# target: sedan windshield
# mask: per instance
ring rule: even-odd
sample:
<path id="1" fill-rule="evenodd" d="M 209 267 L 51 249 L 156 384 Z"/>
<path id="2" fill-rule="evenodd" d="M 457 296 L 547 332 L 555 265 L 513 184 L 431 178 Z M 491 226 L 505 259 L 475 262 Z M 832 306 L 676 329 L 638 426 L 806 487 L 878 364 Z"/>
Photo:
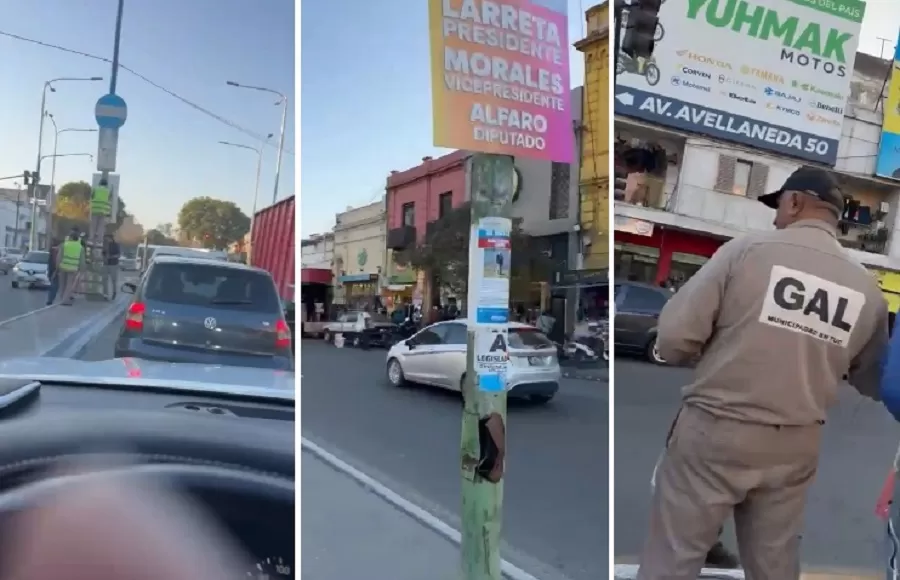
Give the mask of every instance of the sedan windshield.
<path id="1" fill-rule="evenodd" d="M 49 258 L 49 252 L 44 252 L 37 251 L 35 252 L 30 252 L 26 255 L 22 261 L 27 263 L 40 264 L 48 264 Z"/>

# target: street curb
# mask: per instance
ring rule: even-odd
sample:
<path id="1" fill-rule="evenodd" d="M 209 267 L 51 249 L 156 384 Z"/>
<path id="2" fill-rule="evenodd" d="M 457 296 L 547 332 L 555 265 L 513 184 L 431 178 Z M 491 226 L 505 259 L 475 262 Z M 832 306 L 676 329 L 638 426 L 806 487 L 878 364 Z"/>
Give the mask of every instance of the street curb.
<path id="1" fill-rule="evenodd" d="M 56 344 L 39 356 L 65 358 L 78 358 L 90 345 L 93 340 L 108 326 L 125 311 L 129 300 L 123 296 L 114 301 L 110 305 L 71 330 Z"/>
<path id="2" fill-rule="evenodd" d="M 352 478 L 358 483 L 396 508 L 459 547 L 461 543 L 461 533 L 450 525 L 433 515 L 429 512 L 403 497 L 375 479 L 369 476 L 311 441 L 305 437 L 301 436 L 301 446 L 303 450 L 315 456 L 336 470 Z M 501 570 L 504 577 L 510 580 L 540 580 L 506 560 L 501 560 Z"/>

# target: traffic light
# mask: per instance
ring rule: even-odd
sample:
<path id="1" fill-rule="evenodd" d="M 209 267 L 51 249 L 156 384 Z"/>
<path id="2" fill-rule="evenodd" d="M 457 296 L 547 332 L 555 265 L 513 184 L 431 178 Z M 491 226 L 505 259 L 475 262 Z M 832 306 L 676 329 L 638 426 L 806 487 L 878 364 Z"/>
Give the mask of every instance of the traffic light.
<path id="1" fill-rule="evenodd" d="M 655 36 L 659 21 L 658 14 L 663 0 L 637 0 L 628 8 L 625 34 L 622 43 L 621 51 L 633 58 L 641 57 L 646 58 L 652 56 L 655 46 Z"/>
<path id="2" fill-rule="evenodd" d="M 23 172 L 23 179 L 24 185 L 30 185 L 31 176 L 31 172 L 30 172 L 26 170 L 24 171 Z"/>

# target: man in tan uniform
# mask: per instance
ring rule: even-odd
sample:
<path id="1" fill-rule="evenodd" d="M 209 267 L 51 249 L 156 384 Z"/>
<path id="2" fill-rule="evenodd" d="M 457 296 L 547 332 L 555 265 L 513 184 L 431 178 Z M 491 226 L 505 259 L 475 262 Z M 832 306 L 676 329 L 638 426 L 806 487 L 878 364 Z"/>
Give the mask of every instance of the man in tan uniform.
<path id="1" fill-rule="evenodd" d="M 835 234 L 844 199 L 830 174 L 814 168 L 801 168 L 791 175 L 779 190 L 758 199 L 776 210 L 775 231 L 751 234 L 729 242 L 669 300 L 659 318 L 658 343 L 660 355 L 674 365 L 697 365 L 693 383 L 683 389 L 683 399 L 656 474 L 649 529 L 637 578 L 644 580 L 696 580 L 707 553 L 728 517 L 734 514 L 739 551 L 747 578 L 754 580 L 788 580 L 800 577 L 799 546 L 807 490 L 817 470 L 822 425 L 844 375 L 863 396 L 878 400 L 881 361 L 888 340 L 887 305 L 873 277 L 839 245 Z"/>

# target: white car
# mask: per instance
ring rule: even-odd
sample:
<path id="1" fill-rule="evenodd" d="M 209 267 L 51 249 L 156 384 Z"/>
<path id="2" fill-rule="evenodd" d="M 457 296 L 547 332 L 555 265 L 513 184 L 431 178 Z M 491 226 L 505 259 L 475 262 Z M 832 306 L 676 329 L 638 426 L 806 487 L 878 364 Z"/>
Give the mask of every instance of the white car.
<path id="1" fill-rule="evenodd" d="M 14 289 L 23 286 L 30 288 L 47 288 L 50 284 L 48 276 L 48 266 L 50 254 L 45 251 L 28 252 L 12 269 L 12 276 L 11 285 Z"/>
<path id="2" fill-rule="evenodd" d="M 386 362 L 387 379 L 391 385 L 399 387 L 409 382 L 425 384 L 461 392 L 466 370 L 467 322 L 464 318 L 435 323 L 423 329 L 408 339 L 398 343 L 389 350 Z M 507 391 L 510 398 L 528 399 L 542 403 L 550 401 L 559 389 L 561 375 L 555 344 L 535 327 L 512 321 L 509 325 L 508 347 L 509 361 L 507 376 Z"/>

